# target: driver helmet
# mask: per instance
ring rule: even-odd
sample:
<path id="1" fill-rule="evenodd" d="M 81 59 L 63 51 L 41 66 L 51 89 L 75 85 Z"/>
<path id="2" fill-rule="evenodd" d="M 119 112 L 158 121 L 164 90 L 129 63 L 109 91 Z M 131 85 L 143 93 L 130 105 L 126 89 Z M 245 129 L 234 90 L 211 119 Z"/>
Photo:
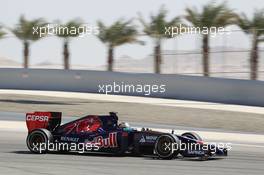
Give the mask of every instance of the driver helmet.
<path id="1" fill-rule="evenodd" d="M 121 122 L 119 125 L 120 128 L 129 128 L 130 127 L 129 123 L 125 122 Z"/>

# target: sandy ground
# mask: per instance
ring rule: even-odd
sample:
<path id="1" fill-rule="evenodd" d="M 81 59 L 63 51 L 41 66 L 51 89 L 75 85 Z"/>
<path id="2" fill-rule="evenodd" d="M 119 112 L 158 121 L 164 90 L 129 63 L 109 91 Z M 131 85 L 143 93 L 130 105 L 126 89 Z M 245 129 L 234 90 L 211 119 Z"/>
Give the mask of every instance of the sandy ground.
<path id="1" fill-rule="evenodd" d="M 86 114 L 106 114 L 110 111 L 114 111 L 118 112 L 120 120 L 124 121 L 143 122 L 148 122 L 160 124 L 166 124 L 193 127 L 220 129 L 235 131 L 255 132 L 260 133 L 264 133 L 264 116 L 260 114 L 236 112 L 219 110 L 214 110 L 189 108 L 179 107 L 161 106 L 146 104 L 135 103 L 117 102 L 105 101 L 91 100 L 67 98 L 22 95 L 6 94 L 0 94 L 0 111 L 22 112 L 39 111 L 60 111 L 67 116 L 82 116 Z"/>

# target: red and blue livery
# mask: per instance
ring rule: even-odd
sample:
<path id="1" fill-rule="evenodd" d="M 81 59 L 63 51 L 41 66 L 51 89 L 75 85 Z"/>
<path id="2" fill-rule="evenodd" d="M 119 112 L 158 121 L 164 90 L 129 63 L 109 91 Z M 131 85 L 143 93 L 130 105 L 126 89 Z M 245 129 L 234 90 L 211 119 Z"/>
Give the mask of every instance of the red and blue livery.
<path id="1" fill-rule="evenodd" d="M 51 151 L 59 151 L 68 152 L 72 151 L 77 152 L 91 152 L 117 155 L 146 156 L 151 156 L 163 159 L 171 159 L 179 157 L 197 157 L 203 160 L 213 157 L 220 156 L 227 156 L 227 148 L 220 148 L 215 145 L 204 143 L 200 136 L 193 132 L 187 132 L 180 135 L 174 134 L 174 132 L 168 133 L 153 131 L 147 128 L 138 129 L 130 127 L 127 123 L 119 123 L 117 114 L 111 111 L 109 115 L 89 115 L 61 125 L 62 112 L 34 112 L 26 114 L 26 122 L 28 130 L 28 135 L 26 140 L 28 149 L 34 153 L 47 153 Z"/>

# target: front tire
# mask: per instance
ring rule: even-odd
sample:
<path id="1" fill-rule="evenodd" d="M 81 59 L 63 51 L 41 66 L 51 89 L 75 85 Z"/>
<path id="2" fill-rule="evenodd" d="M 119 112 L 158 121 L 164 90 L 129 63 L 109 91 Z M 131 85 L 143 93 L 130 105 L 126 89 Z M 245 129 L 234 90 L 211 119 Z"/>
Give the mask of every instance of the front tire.
<path id="1" fill-rule="evenodd" d="M 33 153 L 39 154 L 43 154 L 48 152 L 48 143 L 52 143 L 53 141 L 53 137 L 50 131 L 46 129 L 37 129 L 28 134 L 26 141 L 28 149 Z"/>
<path id="2" fill-rule="evenodd" d="M 175 157 L 179 154 L 180 142 L 177 136 L 170 134 L 161 134 L 157 139 L 155 143 L 154 151 L 158 156 L 159 158 L 164 159 L 170 159 L 177 158 Z"/>

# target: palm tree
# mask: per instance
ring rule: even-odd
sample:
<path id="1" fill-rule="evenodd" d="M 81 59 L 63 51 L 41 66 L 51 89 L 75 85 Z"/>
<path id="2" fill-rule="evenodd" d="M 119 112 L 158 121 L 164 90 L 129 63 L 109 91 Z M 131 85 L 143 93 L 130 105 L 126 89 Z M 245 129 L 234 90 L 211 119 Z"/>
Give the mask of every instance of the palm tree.
<path id="1" fill-rule="evenodd" d="M 198 27 L 200 29 L 204 29 L 205 26 L 208 30 L 212 27 L 218 27 L 216 28 L 228 26 L 227 25 L 235 23 L 237 17 L 235 13 L 226 6 L 226 3 L 216 4 L 213 2 L 211 2 L 204 6 L 203 7 L 202 11 L 200 12 L 195 8 L 186 8 L 187 15 L 185 16 L 186 20 L 190 22 L 194 27 Z M 203 63 L 203 72 L 204 76 L 210 76 L 209 63 L 209 51 L 210 53 L 209 42 L 210 34 L 203 33 L 202 38 Z"/>
<path id="2" fill-rule="evenodd" d="M 138 33 L 135 26 L 133 25 L 132 24 L 132 20 L 124 21 L 123 19 L 119 19 L 111 25 L 110 26 L 106 26 L 103 22 L 99 21 L 98 22 L 99 32 L 98 37 L 101 41 L 107 45 L 108 49 L 108 71 L 113 71 L 114 53 L 114 51 L 115 47 L 128 43 L 133 43 L 137 42 L 139 43 L 141 42 L 136 39 Z"/>
<path id="3" fill-rule="evenodd" d="M 84 32 L 83 30 L 79 30 L 82 24 L 80 20 L 76 19 L 70 21 L 65 24 L 60 24 L 58 25 L 56 31 L 57 29 L 56 35 L 61 38 L 63 38 L 63 55 L 64 65 L 64 69 L 69 69 L 70 67 L 69 58 L 70 60 L 69 43 L 71 38 L 79 36 L 82 32 Z"/>
<path id="4" fill-rule="evenodd" d="M 262 37 L 261 39 L 261 36 L 264 35 L 264 9 L 260 9 L 262 10 L 256 10 L 254 14 L 252 19 L 249 19 L 246 15 L 242 13 L 238 19 L 238 25 L 239 25 L 241 29 L 243 29 L 246 34 L 250 34 L 252 37 L 252 45 L 250 57 L 250 77 L 252 80 L 256 80 L 257 79 L 258 63 L 258 57 L 259 59 L 258 50 L 258 46 L 259 42 L 264 41 Z"/>
<path id="5" fill-rule="evenodd" d="M 33 28 L 46 26 L 46 24 L 43 19 L 40 18 L 32 20 L 26 20 L 24 16 L 21 16 L 17 25 L 16 28 L 12 29 L 11 30 L 18 39 L 19 39 L 23 42 L 24 48 L 23 54 L 24 56 L 24 68 L 28 68 L 29 66 L 29 51 L 30 43 L 39 40 L 41 37 L 37 34 L 35 34 Z"/>
<path id="6" fill-rule="evenodd" d="M 2 39 L 6 33 L 2 30 L 2 26 L 0 26 L 0 39 Z"/>
<path id="7" fill-rule="evenodd" d="M 0 39 L 3 38 L 6 33 L 2 30 L 2 26 L 0 26 Z"/>
<path id="8" fill-rule="evenodd" d="M 144 33 L 154 39 L 155 46 L 154 49 L 154 67 L 155 73 L 160 73 L 160 67 L 162 60 L 161 51 L 161 47 L 163 39 L 167 38 L 167 39 L 172 37 L 166 33 L 166 27 L 176 26 L 180 25 L 180 18 L 178 17 L 174 18 L 170 21 L 166 21 L 165 17 L 166 19 L 167 12 L 163 6 L 162 6 L 159 11 L 157 15 L 151 15 L 150 18 L 150 22 L 146 22 L 141 15 L 140 15 L 139 19 L 144 28 Z"/>

